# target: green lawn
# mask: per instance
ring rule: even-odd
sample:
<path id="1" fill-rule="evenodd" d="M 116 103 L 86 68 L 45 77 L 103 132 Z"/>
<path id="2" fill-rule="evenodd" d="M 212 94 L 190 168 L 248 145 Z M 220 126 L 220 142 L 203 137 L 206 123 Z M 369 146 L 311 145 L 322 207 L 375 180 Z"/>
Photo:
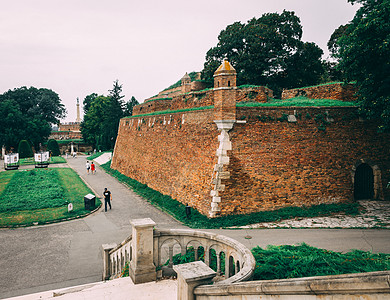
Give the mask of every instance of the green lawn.
<path id="1" fill-rule="evenodd" d="M 0 172 L 0 226 L 30 225 L 37 222 L 42 223 L 55 221 L 85 215 L 89 213 L 84 207 L 84 196 L 92 192 L 72 169 L 68 168 L 58 168 L 52 169 L 17 170 L 13 171 Z M 68 214 L 67 203 L 73 203 L 73 211 Z M 101 203 L 96 198 L 96 205 Z"/>
<path id="2" fill-rule="evenodd" d="M 112 151 L 104 151 L 102 152 L 98 152 L 94 153 L 88 157 L 87 156 L 87 160 L 93 160 L 99 157 L 105 153 L 112 153 Z"/>
<path id="3" fill-rule="evenodd" d="M 50 164 L 66 163 L 66 159 L 60 156 L 54 156 L 50 158 Z M 24 158 L 20 159 L 20 165 L 35 165 L 35 162 L 33 157 L 29 158 Z"/>

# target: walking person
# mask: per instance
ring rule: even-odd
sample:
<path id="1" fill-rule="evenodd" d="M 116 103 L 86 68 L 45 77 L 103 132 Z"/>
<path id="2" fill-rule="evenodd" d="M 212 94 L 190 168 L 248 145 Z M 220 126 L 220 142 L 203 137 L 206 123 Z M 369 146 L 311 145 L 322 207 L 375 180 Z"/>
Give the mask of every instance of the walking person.
<path id="1" fill-rule="evenodd" d="M 91 162 L 91 167 L 90 165 L 91 169 L 91 173 L 94 174 L 96 171 L 94 162 Z"/>
<path id="2" fill-rule="evenodd" d="M 87 174 L 89 174 L 90 166 L 91 168 L 89 161 L 87 161 L 85 166 L 87 170 Z"/>
<path id="3" fill-rule="evenodd" d="M 107 212 L 107 203 L 109 206 L 111 211 L 111 206 L 112 196 L 111 192 L 106 188 L 105 188 L 103 193 L 105 201 L 105 212 Z"/>

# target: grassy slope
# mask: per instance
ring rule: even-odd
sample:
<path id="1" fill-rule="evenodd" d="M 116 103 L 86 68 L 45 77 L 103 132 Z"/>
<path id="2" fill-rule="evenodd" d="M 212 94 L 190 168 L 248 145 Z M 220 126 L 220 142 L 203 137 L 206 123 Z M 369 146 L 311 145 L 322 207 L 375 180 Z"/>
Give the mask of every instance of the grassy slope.
<path id="1" fill-rule="evenodd" d="M 111 161 L 100 166 L 107 172 L 120 181 L 125 183 L 135 192 L 155 206 L 168 213 L 181 222 L 192 228 L 223 228 L 235 226 L 239 226 L 256 223 L 278 221 L 284 219 L 289 219 L 297 217 L 313 217 L 342 212 L 352 215 L 355 215 L 359 213 L 358 209 L 359 207 L 357 203 L 329 204 L 324 204 L 307 207 L 287 207 L 273 211 L 266 211 L 243 215 L 231 215 L 213 219 L 209 219 L 193 208 L 191 217 L 187 218 L 185 212 L 185 205 L 170 197 L 162 194 L 135 180 L 125 176 L 116 170 L 110 168 Z"/>

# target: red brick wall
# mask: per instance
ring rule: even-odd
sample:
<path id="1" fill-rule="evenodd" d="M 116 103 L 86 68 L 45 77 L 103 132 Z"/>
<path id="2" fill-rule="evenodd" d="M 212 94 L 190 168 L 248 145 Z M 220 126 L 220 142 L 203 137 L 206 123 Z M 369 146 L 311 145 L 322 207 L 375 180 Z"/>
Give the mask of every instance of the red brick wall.
<path id="1" fill-rule="evenodd" d="M 352 168 L 361 159 L 372 161 L 380 168 L 382 176 L 382 196 L 390 198 L 389 190 L 385 188 L 390 178 L 390 134 L 378 134 L 374 125 L 357 119 L 354 108 L 296 108 L 298 119 L 296 123 L 276 121 L 284 115 L 293 114 L 295 108 L 237 108 L 237 120 L 245 119 L 248 123 L 242 124 L 236 123 L 230 133 L 233 151 L 228 151 L 231 160 L 228 168 L 231 173 L 231 179 L 225 180 L 226 190 L 220 193 L 221 199 L 221 214 L 244 213 L 274 209 L 284 206 L 296 206 L 347 201 L 352 199 Z M 200 112 L 190 112 L 140 118 L 122 119 L 112 165 L 114 169 L 184 203 L 188 203 L 207 216 L 210 209 L 213 169 L 216 162 L 216 151 L 218 147 L 218 132 L 214 121 L 214 110 L 207 110 Z M 317 115 L 326 116 L 326 110 L 334 121 L 327 126 L 325 131 L 317 129 L 321 125 L 314 120 Z"/>
<path id="2" fill-rule="evenodd" d="M 134 107 L 133 111 L 133 115 L 136 115 L 171 109 L 172 110 L 183 109 L 197 107 L 214 105 L 214 91 L 211 89 L 204 91 L 197 91 L 186 94 L 181 94 L 173 97 L 173 99 L 169 98 L 165 99 L 153 100 L 147 99 L 147 101 Z M 267 102 L 268 99 L 273 97 L 273 91 L 263 86 L 258 87 L 242 88 L 238 88 L 236 94 L 236 102 Z"/>
<path id="3" fill-rule="evenodd" d="M 207 215 L 210 204 L 210 194 L 212 172 L 215 161 L 215 152 L 218 147 L 217 129 L 213 121 L 213 109 L 200 112 L 186 112 L 185 114 L 178 113 L 162 116 L 126 119 L 121 120 L 112 164 L 113 168 L 128 176 L 148 185 L 148 186 L 181 202 L 196 208 L 203 213 Z M 182 125 L 183 115 L 184 115 L 184 122 Z"/>
<path id="4" fill-rule="evenodd" d="M 299 206 L 352 200 L 353 195 L 352 178 L 352 169 L 359 159 L 364 159 L 377 163 L 382 173 L 382 184 L 385 197 L 390 198 L 389 190 L 385 189 L 386 184 L 390 179 L 390 134 L 377 134 L 376 127 L 369 123 L 359 121 L 353 114 L 354 109 L 348 108 L 329 109 L 319 108 L 296 108 L 297 112 L 302 117 L 295 123 L 272 121 L 261 122 L 257 116 L 271 116 L 275 119 L 281 118 L 283 114 L 293 114 L 294 109 L 280 109 L 264 108 L 258 109 L 238 108 L 237 113 L 237 119 L 245 118 L 249 121 L 245 124 L 235 124 L 230 133 L 232 145 L 229 168 L 232 178 L 221 183 L 226 184 L 226 192 L 220 192 L 223 205 L 221 214 L 238 213 L 247 213 L 260 210 L 267 210 L 285 206 Z M 325 115 L 326 110 L 334 120 L 324 131 L 318 129 L 319 125 L 315 120 L 316 115 Z M 307 114 L 311 115 L 311 119 L 307 119 Z"/>
<path id="5" fill-rule="evenodd" d="M 357 91 L 356 87 L 352 84 L 335 83 L 333 84 L 323 85 L 311 87 L 303 88 L 299 88 L 288 90 L 284 90 L 282 93 L 282 99 L 290 99 L 299 96 L 305 96 L 312 99 L 332 99 L 346 101 L 353 101 L 357 99 L 355 95 Z"/>

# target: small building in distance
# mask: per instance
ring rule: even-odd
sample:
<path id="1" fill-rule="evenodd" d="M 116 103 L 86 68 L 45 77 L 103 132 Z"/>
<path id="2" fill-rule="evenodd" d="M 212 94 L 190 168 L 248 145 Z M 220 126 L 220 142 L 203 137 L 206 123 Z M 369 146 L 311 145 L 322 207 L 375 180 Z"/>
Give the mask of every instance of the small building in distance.
<path id="1" fill-rule="evenodd" d="M 73 143 L 74 149 L 78 152 L 90 152 L 93 150 L 91 145 L 88 145 L 83 142 L 80 127 L 81 123 L 79 98 L 77 98 L 76 106 L 77 112 L 77 116 L 75 122 L 64 122 L 58 124 L 58 130 L 53 130 L 50 135 L 48 139 L 54 139 L 58 142 L 60 149 L 61 153 L 71 152 L 71 146 Z"/>

